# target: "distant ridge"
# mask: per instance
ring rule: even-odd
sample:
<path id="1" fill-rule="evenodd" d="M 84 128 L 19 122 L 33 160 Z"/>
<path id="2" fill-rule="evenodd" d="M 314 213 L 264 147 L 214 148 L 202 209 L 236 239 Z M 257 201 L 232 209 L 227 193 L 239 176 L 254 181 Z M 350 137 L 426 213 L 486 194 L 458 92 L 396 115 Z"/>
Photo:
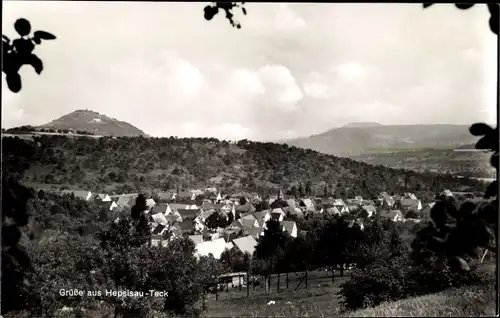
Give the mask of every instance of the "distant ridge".
<path id="1" fill-rule="evenodd" d="M 478 138 L 470 134 L 469 129 L 469 125 L 449 125 L 445 124 L 413 125 L 383 125 L 375 123 L 353 123 L 339 128 L 335 128 L 314 136 L 278 141 L 277 142 L 286 144 L 302 148 L 310 149 L 328 154 L 345 157 L 355 156 L 370 152 L 377 152 L 377 149 L 381 150 L 394 149 L 419 149 L 423 148 L 452 149 L 465 145 L 475 144 Z"/>
<path id="2" fill-rule="evenodd" d="M 349 123 L 343 126 L 343 127 L 352 128 L 367 128 L 372 127 L 383 126 L 382 124 L 374 122 L 356 122 L 352 123 Z"/>
<path id="3" fill-rule="evenodd" d="M 38 128 L 66 129 L 70 129 L 94 133 L 95 135 L 110 136 L 117 136 L 115 137 L 124 136 L 130 137 L 137 136 L 142 136 L 147 137 L 147 135 L 141 130 L 126 122 L 115 119 L 91 110 L 78 110 L 63 116 L 48 123 L 37 127 Z"/>

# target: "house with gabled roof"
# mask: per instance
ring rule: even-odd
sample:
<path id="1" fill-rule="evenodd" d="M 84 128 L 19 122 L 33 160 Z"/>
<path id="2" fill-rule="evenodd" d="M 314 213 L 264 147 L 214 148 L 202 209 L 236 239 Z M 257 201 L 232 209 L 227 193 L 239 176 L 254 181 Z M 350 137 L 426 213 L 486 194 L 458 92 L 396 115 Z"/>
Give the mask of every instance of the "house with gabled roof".
<path id="1" fill-rule="evenodd" d="M 241 237 L 233 240 L 232 242 L 236 248 L 242 252 L 243 253 L 247 253 L 251 255 L 251 256 L 254 254 L 256 247 L 258 243 L 252 235 L 246 235 L 248 236 Z"/>
<path id="2" fill-rule="evenodd" d="M 195 249 L 195 254 L 197 257 L 204 256 L 209 256 L 211 253 L 215 259 L 219 259 L 226 248 L 226 243 L 224 239 L 223 238 L 219 238 L 217 239 L 196 244 Z"/>
<path id="3" fill-rule="evenodd" d="M 266 222 L 271 219 L 272 215 L 271 214 L 271 210 L 261 210 L 263 211 L 258 211 L 253 213 L 254 218 L 260 220 L 264 220 L 262 221 Z"/>
<path id="4" fill-rule="evenodd" d="M 452 197 L 454 196 L 452 192 L 448 189 L 446 189 L 442 191 L 441 194 L 442 196 L 447 197 Z"/>
<path id="5" fill-rule="evenodd" d="M 181 209 L 187 209 L 191 206 L 187 204 L 177 203 L 168 203 L 169 210 L 173 211 Z"/>
<path id="6" fill-rule="evenodd" d="M 191 235 L 187 237 L 195 244 L 195 245 L 203 242 L 203 235 Z"/>
<path id="7" fill-rule="evenodd" d="M 404 198 L 399 203 L 399 208 L 406 211 L 409 210 L 413 210 L 418 211 L 422 209 L 422 205 L 420 200 L 416 199 L 412 199 Z"/>
<path id="8" fill-rule="evenodd" d="M 303 208 L 304 210 L 314 212 L 315 209 L 312 200 L 308 198 L 304 198 L 299 201 L 299 207 Z"/>
<path id="9" fill-rule="evenodd" d="M 231 242 L 226 242 L 226 250 L 230 250 L 234 248 L 234 244 Z"/>
<path id="10" fill-rule="evenodd" d="M 118 205 L 113 201 L 96 201 L 96 204 L 101 207 L 103 207 L 107 210 L 109 211 L 113 211 L 118 208 Z"/>
<path id="11" fill-rule="evenodd" d="M 415 200 L 419 200 L 418 199 L 415 194 L 411 193 L 404 193 L 404 198 Z"/>
<path id="12" fill-rule="evenodd" d="M 189 191 L 195 194 L 195 197 L 199 196 L 204 194 L 204 191 L 199 189 L 194 189 Z"/>
<path id="13" fill-rule="evenodd" d="M 257 239 L 262 236 L 264 236 L 264 230 L 263 228 L 255 227 L 247 227 L 249 228 L 244 228 L 243 231 L 244 235 L 251 236 Z"/>
<path id="14" fill-rule="evenodd" d="M 259 223 L 257 219 L 248 217 L 244 217 L 246 218 L 242 218 L 238 219 L 238 221 L 243 227 L 244 228 L 254 227 L 257 228 L 259 227 Z"/>
<path id="15" fill-rule="evenodd" d="M 124 195 L 120 196 L 116 202 L 117 205 L 121 208 L 128 207 L 130 208 L 134 206 L 135 205 L 136 197 L 126 196 L 122 196 Z"/>
<path id="16" fill-rule="evenodd" d="M 196 219 L 199 214 L 200 214 L 200 210 L 184 209 L 178 209 L 177 212 L 179 213 L 183 220 L 186 219 L 192 219 L 192 220 Z"/>
<path id="17" fill-rule="evenodd" d="M 290 214 L 291 215 L 300 216 L 298 217 L 303 217 L 303 212 L 300 208 L 296 207 L 297 208 L 293 208 L 287 207 L 289 208 L 285 208 L 286 212 Z"/>
<path id="18" fill-rule="evenodd" d="M 61 193 L 66 194 L 73 194 L 75 198 L 79 198 L 83 200 L 88 201 L 92 199 L 92 193 L 91 191 L 81 190 L 65 190 Z"/>
<path id="19" fill-rule="evenodd" d="M 328 208 L 323 212 L 326 213 L 330 215 L 335 215 L 340 216 L 342 213 L 339 211 L 337 207 L 333 206 Z"/>
<path id="20" fill-rule="evenodd" d="M 293 209 L 297 208 L 297 204 L 295 200 L 296 199 L 288 199 L 285 201 L 288 207 Z"/>
<path id="21" fill-rule="evenodd" d="M 159 202 L 170 202 L 176 199 L 176 193 L 171 191 L 166 191 L 168 192 L 158 192 L 156 195 L 157 199 L 158 197 Z"/>
<path id="22" fill-rule="evenodd" d="M 347 198 L 346 203 L 347 206 L 352 205 L 360 205 L 362 204 L 362 200 L 354 199 L 348 199 Z"/>
<path id="23" fill-rule="evenodd" d="M 296 222 L 294 221 L 284 221 L 280 223 L 283 227 L 283 231 L 285 232 L 288 232 L 292 237 L 296 238 L 297 236 L 298 228 L 297 230 Z"/>
<path id="24" fill-rule="evenodd" d="M 400 222 L 404 220 L 403 215 L 401 211 L 399 210 L 394 210 L 386 211 L 388 210 L 383 210 L 382 212 L 381 210 L 380 216 L 386 218 L 390 219 L 395 222 Z"/>
<path id="25" fill-rule="evenodd" d="M 180 222 L 175 223 L 172 227 L 177 229 L 180 232 L 184 234 L 184 233 L 188 233 L 194 230 L 195 228 L 195 224 L 193 219 L 185 219 Z"/>
<path id="26" fill-rule="evenodd" d="M 239 220 L 236 220 L 232 222 L 227 228 L 227 229 L 232 230 L 239 230 L 243 229 L 244 226 L 243 226 L 242 222 L 239 222 Z"/>
<path id="27" fill-rule="evenodd" d="M 169 240 L 174 238 L 176 236 L 166 228 L 161 228 L 158 230 L 159 234 L 153 234 L 152 232 L 151 239 L 151 246 L 154 247 L 160 246 L 165 247 L 168 245 Z M 157 228 L 161 226 L 159 225 L 158 224 Z"/>
<path id="28" fill-rule="evenodd" d="M 163 213 L 155 213 L 157 214 L 152 214 L 151 216 L 154 221 L 155 222 L 162 225 L 166 226 L 170 223 L 169 222 Z"/>
<path id="29" fill-rule="evenodd" d="M 168 214 L 172 211 L 169 209 L 169 205 L 166 203 L 158 203 L 151 209 L 151 213 L 155 214 L 157 213 Z"/>
<path id="30" fill-rule="evenodd" d="M 281 208 L 276 208 L 271 211 L 271 218 L 280 222 L 284 220 L 286 216 L 286 215 L 285 211 Z"/>
<path id="31" fill-rule="evenodd" d="M 156 201 L 155 203 L 154 199 L 151 198 L 146 200 L 146 205 L 149 209 L 150 210 L 156 205 Z"/>
<path id="32" fill-rule="evenodd" d="M 171 225 L 178 222 L 182 222 L 183 219 L 182 218 L 177 212 L 178 211 L 175 211 L 169 214 L 166 214 L 165 217 L 170 225 Z"/>
<path id="33" fill-rule="evenodd" d="M 255 207 L 250 203 L 247 203 L 243 205 L 235 205 L 235 207 L 234 208 L 236 213 L 251 213 L 255 211 Z"/>
<path id="34" fill-rule="evenodd" d="M 94 200 L 104 202 L 108 202 L 112 201 L 111 197 L 108 194 L 100 193 L 99 194 L 95 194 L 93 197 Z"/>
<path id="35" fill-rule="evenodd" d="M 220 202 L 223 199 L 221 193 L 210 193 L 209 199 L 214 203 L 216 204 Z"/>
<path id="36" fill-rule="evenodd" d="M 196 198 L 196 194 L 190 191 L 181 191 L 177 193 L 176 200 L 185 201 L 194 201 Z"/>
<path id="37" fill-rule="evenodd" d="M 168 231 L 168 226 L 160 224 L 157 223 L 157 224 L 152 231 L 152 236 L 156 235 L 163 236 L 164 233 Z"/>
<path id="38" fill-rule="evenodd" d="M 375 206 L 371 205 L 365 205 L 361 207 L 362 210 L 366 212 L 369 218 L 375 215 L 376 211 L 376 210 Z"/>

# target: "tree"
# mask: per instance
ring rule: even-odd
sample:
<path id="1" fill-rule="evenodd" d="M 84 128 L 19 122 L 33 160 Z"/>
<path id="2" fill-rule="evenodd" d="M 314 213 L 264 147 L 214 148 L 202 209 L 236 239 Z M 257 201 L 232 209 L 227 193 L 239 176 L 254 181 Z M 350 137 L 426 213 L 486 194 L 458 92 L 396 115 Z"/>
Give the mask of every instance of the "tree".
<path id="1" fill-rule="evenodd" d="M 299 187 L 298 190 L 300 197 L 302 197 L 306 196 L 306 192 L 302 183 L 299 183 Z"/>
<path id="2" fill-rule="evenodd" d="M 264 236 L 256 247 L 255 253 L 257 271 L 263 274 L 268 280 L 270 275 L 280 269 L 280 265 L 282 264 L 285 257 L 285 248 L 287 244 L 291 239 L 288 233 L 282 231 L 282 226 L 278 221 L 272 220 L 266 222 L 266 228 L 264 231 Z"/>
<path id="3" fill-rule="evenodd" d="M 31 266 L 31 262 L 29 256 L 26 252 L 24 247 L 19 244 L 22 235 L 20 228 L 28 224 L 29 215 L 27 209 L 27 202 L 34 196 L 27 188 L 21 185 L 16 180 L 8 179 L 5 175 L 2 179 L 2 287 L 2 314 L 6 313 L 15 309 L 23 309 L 25 301 L 24 294 L 22 291 L 25 285 L 29 283 L 25 278 L 25 273 Z"/>
<path id="4" fill-rule="evenodd" d="M 306 183 L 305 190 L 305 195 L 307 196 L 311 196 L 312 194 L 312 185 L 311 181 L 307 181 Z"/>
<path id="5" fill-rule="evenodd" d="M 231 250 L 226 249 L 221 255 L 220 261 L 225 267 L 226 271 L 239 272 L 247 271 L 249 270 L 251 254 L 241 252 L 239 249 L 229 249 Z"/>
<path id="6" fill-rule="evenodd" d="M 210 229 L 211 229 L 215 230 L 219 228 L 223 228 L 227 225 L 228 221 L 228 220 L 225 215 L 222 215 L 222 214 L 218 212 L 213 212 L 205 221 L 205 225 Z M 232 216 L 231 212 L 230 215 Z"/>

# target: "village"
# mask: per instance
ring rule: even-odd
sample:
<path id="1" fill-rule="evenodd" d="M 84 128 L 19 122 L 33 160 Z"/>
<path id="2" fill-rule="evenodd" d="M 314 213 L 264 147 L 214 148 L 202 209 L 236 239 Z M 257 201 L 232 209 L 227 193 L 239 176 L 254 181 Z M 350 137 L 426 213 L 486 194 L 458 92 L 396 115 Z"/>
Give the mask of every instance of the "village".
<path id="1" fill-rule="evenodd" d="M 298 197 L 284 194 L 281 189 L 277 195 L 262 198 L 257 194 L 236 194 L 228 195 L 220 193 L 214 188 L 208 188 L 185 191 L 170 191 L 157 193 L 146 200 L 147 208 L 145 212 L 148 216 L 152 233 L 152 246 L 164 246 L 173 239 L 188 235 L 196 247 L 196 256 L 207 256 L 211 253 L 215 259 L 220 259 L 221 254 L 227 249 L 237 249 L 244 253 L 253 254 L 259 238 L 264 236 L 267 221 L 271 219 L 278 221 L 284 231 L 294 238 L 307 233 L 299 228 L 294 220 L 298 218 L 306 218 L 316 215 L 343 215 L 349 222 L 350 226 L 357 225 L 363 230 L 363 221 L 376 215 L 398 222 L 419 222 L 428 215 L 434 203 L 423 204 L 412 192 L 401 195 L 390 195 L 385 192 L 380 193 L 375 200 L 358 197 L 347 199 L 328 197 Z M 114 195 L 92 193 L 91 191 L 73 191 L 63 190 L 67 194 L 71 194 L 86 201 L 93 201 L 109 211 L 126 212 L 135 204 L 138 193 Z M 449 190 L 445 190 L 440 194 L 445 197 L 453 197 L 454 193 Z M 210 222 L 210 218 L 217 220 L 222 218 L 222 222 Z"/>

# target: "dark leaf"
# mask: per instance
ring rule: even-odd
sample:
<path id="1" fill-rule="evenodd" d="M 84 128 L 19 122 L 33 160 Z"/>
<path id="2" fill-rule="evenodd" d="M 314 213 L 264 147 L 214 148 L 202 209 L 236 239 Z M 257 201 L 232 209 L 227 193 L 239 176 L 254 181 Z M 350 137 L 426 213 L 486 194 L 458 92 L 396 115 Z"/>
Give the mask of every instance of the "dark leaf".
<path id="1" fill-rule="evenodd" d="M 498 195 L 498 184 L 496 180 L 489 184 L 485 192 L 485 198 L 489 198 L 494 197 Z"/>
<path id="2" fill-rule="evenodd" d="M 39 30 L 34 32 L 34 37 L 37 38 L 45 40 L 51 40 L 56 39 L 56 36 L 48 32 Z"/>
<path id="3" fill-rule="evenodd" d="M 487 137 L 483 137 L 476 143 L 475 147 L 476 149 L 491 150 L 492 146 Z"/>
<path id="4" fill-rule="evenodd" d="M 31 31 L 31 26 L 29 21 L 23 18 L 20 18 L 14 23 L 14 27 L 16 31 L 19 35 L 23 36 L 28 35 Z"/>
<path id="5" fill-rule="evenodd" d="M 10 43 L 10 40 L 7 36 L 3 35 L 2 34 L 2 39 L 7 42 Z"/>
<path id="6" fill-rule="evenodd" d="M 498 170 L 499 164 L 499 158 L 500 158 L 498 154 L 495 154 L 491 156 L 490 162 L 492 166 Z"/>
<path id="7" fill-rule="evenodd" d="M 469 127 L 469 129 L 470 133 L 475 136 L 483 136 L 489 133 L 493 130 L 493 128 L 486 124 L 482 123 L 476 123 Z"/>
<path id="8" fill-rule="evenodd" d="M 243 14 L 246 15 L 247 13 L 245 8 L 242 8 Z"/>
<path id="9" fill-rule="evenodd" d="M 435 3 L 423 3 L 423 5 L 424 9 L 429 7 Z"/>
<path id="10" fill-rule="evenodd" d="M 41 39 L 37 37 L 34 37 L 33 40 L 36 44 L 41 44 Z"/>
<path id="11" fill-rule="evenodd" d="M 20 75 L 17 73 L 13 73 L 11 74 L 7 74 L 6 77 L 6 81 L 9 89 L 14 93 L 18 93 L 21 89 L 22 88 L 21 79 Z"/>
<path id="12" fill-rule="evenodd" d="M 473 4 L 475 3 L 456 3 L 455 6 L 460 9 L 465 10 L 470 8 L 475 5 Z"/>
<path id="13" fill-rule="evenodd" d="M 489 20 L 489 25 L 492 32 L 497 35 L 499 34 L 499 19 L 497 18 L 491 17 Z"/>

